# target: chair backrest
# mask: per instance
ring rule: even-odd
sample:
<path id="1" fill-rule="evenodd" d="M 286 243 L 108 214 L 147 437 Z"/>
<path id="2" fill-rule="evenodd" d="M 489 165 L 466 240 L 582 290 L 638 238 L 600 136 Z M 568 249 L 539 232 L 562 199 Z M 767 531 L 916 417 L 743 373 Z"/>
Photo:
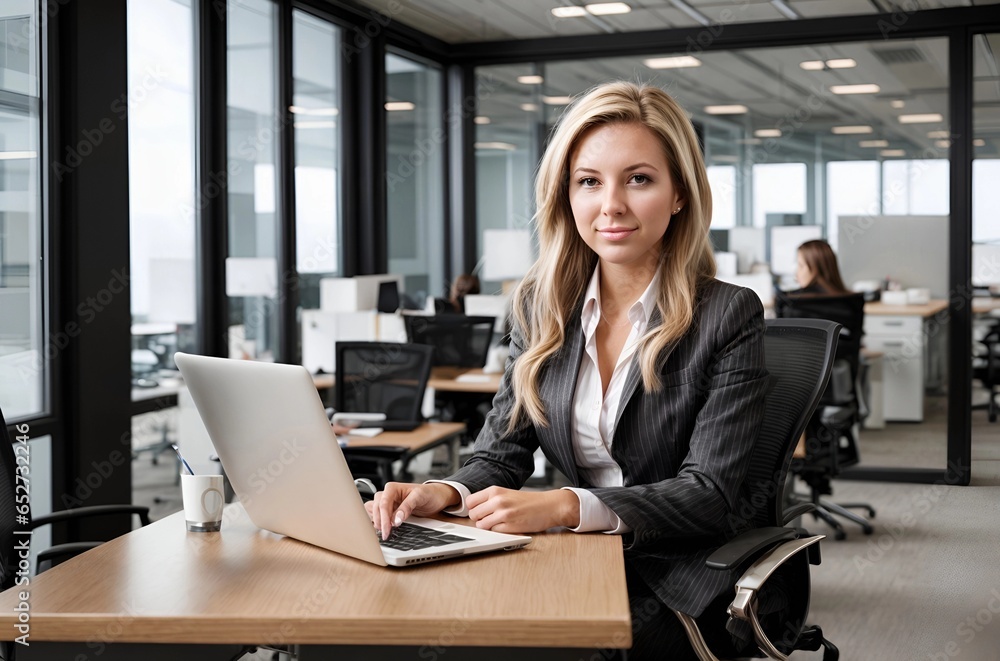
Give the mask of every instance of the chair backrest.
<path id="1" fill-rule="evenodd" d="M 405 315 L 405 320 L 408 342 L 432 346 L 435 350 L 433 361 L 433 366 L 441 366 L 475 368 L 484 366 L 492 339 L 495 317 L 485 316 L 470 316 L 459 314 L 440 314 L 431 316 Z"/>
<path id="2" fill-rule="evenodd" d="M 335 406 L 341 412 L 383 412 L 388 420 L 416 422 L 421 419 L 420 410 L 431 368 L 433 348 L 429 346 L 383 342 L 337 342 L 335 346 L 336 356 L 336 389 Z"/>
<path id="3" fill-rule="evenodd" d="M 794 449 L 827 385 L 835 355 L 840 325 L 830 321 L 802 319 L 766 320 L 765 345 L 765 363 L 772 380 L 772 386 L 766 398 L 764 416 L 745 483 L 749 487 L 748 506 L 737 511 L 738 522 L 749 527 L 783 526 L 783 491 Z"/>
<path id="4" fill-rule="evenodd" d="M 836 358 L 845 360 L 851 365 L 851 378 L 856 380 L 864 321 L 864 295 L 860 293 L 830 295 L 820 294 L 776 292 L 775 307 L 776 316 L 780 318 L 811 319 L 821 319 L 833 321 L 841 325 Z"/>
<path id="5" fill-rule="evenodd" d="M 19 504 L 17 500 L 16 479 L 17 459 L 2 412 L 0 410 L 0 592 L 13 586 L 19 558 L 15 552 L 15 545 L 18 541 L 17 537 L 18 531 L 29 531 L 30 512 L 25 508 L 24 518 L 19 522 L 17 518 L 20 512 L 17 507 L 26 503 Z"/>

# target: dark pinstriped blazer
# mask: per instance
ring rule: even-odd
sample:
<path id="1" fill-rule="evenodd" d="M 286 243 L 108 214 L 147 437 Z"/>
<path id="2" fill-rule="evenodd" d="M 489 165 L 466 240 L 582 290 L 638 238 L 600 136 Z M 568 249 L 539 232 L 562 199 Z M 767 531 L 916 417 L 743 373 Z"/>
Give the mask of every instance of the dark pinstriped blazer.
<path id="1" fill-rule="evenodd" d="M 769 381 L 764 365 L 762 305 L 752 291 L 711 279 L 699 286 L 692 326 L 662 363 L 662 390 L 648 394 L 643 390 L 637 354 L 630 364 L 612 444 L 612 456 L 623 470 L 624 487 L 594 488 L 579 478 L 572 448 L 573 397 L 585 342 L 577 308 L 570 320 L 563 347 L 547 362 L 540 379 L 540 394 L 546 408 L 548 427 L 526 425 L 509 435 L 505 430 L 513 402 L 510 361 L 470 461 L 450 479 L 466 485 L 473 492 L 495 485 L 518 490 L 533 471 L 532 453 L 540 445 L 549 461 L 575 485 L 590 489 L 633 530 L 624 539 L 627 560 L 665 605 L 697 617 L 714 598 L 732 590 L 736 577 L 729 572 L 706 569 L 705 560 L 719 545 L 743 530 L 736 513 L 748 495 L 743 483 L 761 420 Z M 516 326 L 512 332 L 511 363 L 523 350 L 524 336 Z M 660 324 L 660 316 L 654 311 L 649 327 Z"/>

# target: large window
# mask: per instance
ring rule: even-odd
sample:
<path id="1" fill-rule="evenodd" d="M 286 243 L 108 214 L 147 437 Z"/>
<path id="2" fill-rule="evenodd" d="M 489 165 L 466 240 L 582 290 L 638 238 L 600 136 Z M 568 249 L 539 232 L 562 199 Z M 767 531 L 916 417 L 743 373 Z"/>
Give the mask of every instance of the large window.
<path id="1" fill-rule="evenodd" d="M 753 167 L 753 226 L 764 227 L 770 225 L 768 215 L 791 215 L 804 216 L 806 212 L 807 184 L 805 163 L 755 163 Z"/>
<path id="2" fill-rule="evenodd" d="M 55 332 L 50 342 L 45 343 L 42 310 L 43 292 L 41 238 L 42 223 L 40 185 L 40 90 L 37 1 L 16 0 L 0 5 L 0 171 L 0 321 L 0 406 L 8 421 L 43 412 L 47 406 L 45 399 L 49 360 L 60 350 L 65 333 Z"/>
<path id="3" fill-rule="evenodd" d="M 836 250 L 839 230 L 838 220 L 839 216 L 875 216 L 881 213 L 879 190 L 880 186 L 880 170 L 878 161 L 834 161 L 828 163 L 826 168 L 827 194 L 827 239 Z"/>
<path id="4" fill-rule="evenodd" d="M 338 27 L 295 9 L 293 17 L 293 106 L 295 146 L 295 194 L 297 270 L 300 278 L 299 297 L 303 308 L 319 308 L 319 280 L 321 276 L 341 275 L 341 202 L 339 173 L 341 169 L 340 126 L 340 84 L 337 73 L 340 33 Z"/>
<path id="5" fill-rule="evenodd" d="M 426 294 L 442 297 L 446 284 L 444 280 L 444 215 L 443 182 L 445 175 L 443 161 L 445 130 L 442 108 L 442 73 L 439 68 L 391 52 L 386 57 L 387 164 L 386 177 L 389 272 L 405 275 L 405 289 L 414 302 L 422 305 Z"/>
<path id="6" fill-rule="evenodd" d="M 229 352 L 231 356 L 272 360 L 276 358 L 279 317 L 277 303 L 278 289 L 277 256 L 278 224 L 276 168 L 278 140 L 281 124 L 277 114 L 275 75 L 277 6 L 269 0 L 228 0 L 227 92 L 228 120 L 228 254 L 226 262 L 226 286 L 229 305 Z"/>
<path id="7" fill-rule="evenodd" d="M 159 385 L 162 377 L 175 368 L 172 355 L 176 350 L 194 350 L 196 315 L 195 224 L 199 210 L 195 200 L 194 55 L 194 14 L 191 0 L 130 0 L 128 7 L 128 56 L 129 184 L 130 222 L 133 398 L 142 398 L 146 388 Z"/>

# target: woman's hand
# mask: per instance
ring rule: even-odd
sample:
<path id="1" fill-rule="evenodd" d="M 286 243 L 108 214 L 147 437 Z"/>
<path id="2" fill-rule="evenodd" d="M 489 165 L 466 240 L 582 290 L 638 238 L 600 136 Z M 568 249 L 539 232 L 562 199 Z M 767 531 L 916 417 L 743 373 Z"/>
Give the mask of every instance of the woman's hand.
<path id="1" fill-rule="evenodd" d="M 505 533 L 529 533 L 543 531 L 556 526 L 578 527 L 580 518 L 580 505 L 578 496 L 569 490 L 555 490 L 536 492 L 519 491 L 493 486 L 473 494 L 466 501 L 470 516 L 478 528 L 492 530 Z"/>
<path id="2" fill-rule="evenodd" d="M 451 486 L 441 483 L 419 484 L 388 482 L 383 490 L 376 493 L 372 501 L 364 504 L 372 518 L 375 528 L 380 531 L 383 540 L 388 539 L 393 527 L 397 527 L 410 516 L 428 516 L 459 504 L 462 496 Z"/>

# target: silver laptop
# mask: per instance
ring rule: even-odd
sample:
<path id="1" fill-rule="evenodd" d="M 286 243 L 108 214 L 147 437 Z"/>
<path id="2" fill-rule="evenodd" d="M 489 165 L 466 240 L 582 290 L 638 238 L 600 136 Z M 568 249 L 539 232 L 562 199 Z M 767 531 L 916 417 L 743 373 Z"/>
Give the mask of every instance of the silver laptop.
<path id="1" fill-rule="evenodd" d="M 176 353 L 175 359 L 234 490 L 256 526 L 377 565 L 406 566 L 486 551 L 518 549 L 530 543 L 531 537 L 504 534 L 446 522 L 413 517 L 399 527 L 387 541 L 381 542 L 367 513 L 311 377 L 305 367 L 216 358 Z"/>

